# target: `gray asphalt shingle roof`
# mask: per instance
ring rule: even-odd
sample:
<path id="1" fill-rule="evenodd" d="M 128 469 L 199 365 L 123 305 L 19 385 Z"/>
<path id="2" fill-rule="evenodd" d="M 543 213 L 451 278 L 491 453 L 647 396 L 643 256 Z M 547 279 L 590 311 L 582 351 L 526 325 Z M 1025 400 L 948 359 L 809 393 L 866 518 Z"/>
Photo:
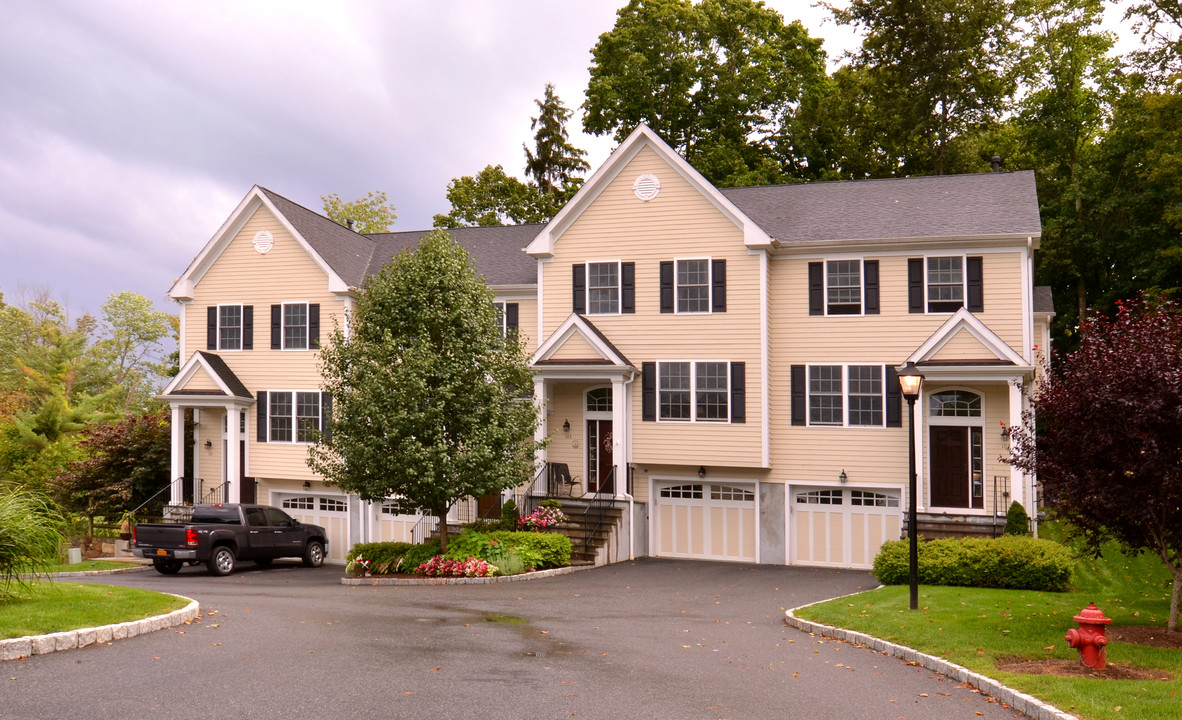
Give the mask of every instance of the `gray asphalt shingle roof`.
<path id="1" fill-rule="evenodd" d="M 524 249 L 544 226 L 534 224 L 530 225 L 455 228 L 447 230 L 456 241 L 468 251 L 476 269 L 490 286 L 517 285 L 531 285 L 537 283 L 537 265 L 535 259 L 525 254 Z M 366 276 L 377 274 L 386 263 L 403 250 L 416 246 L 419 240 L 433 230 L 422 230 L 368 235 L 377 245 Z"/>
<path id="2" fill-rule="evenodd" d="M 1037 313 L 1055 313 L 1052 292 L 1052 288 L 1049 286 L 1035 286 L 1033 297 L 1033 311 Z"/>
<path id="3" fill-rule="evenodd" d="M 366 271 L 375 248 L 373 241 L 340 225 L 324 216 L 306 208 L 271 191 L 260 187 L 260 189 L 324 261 L 351 287 L 361 287 L 366 276 Z"/>

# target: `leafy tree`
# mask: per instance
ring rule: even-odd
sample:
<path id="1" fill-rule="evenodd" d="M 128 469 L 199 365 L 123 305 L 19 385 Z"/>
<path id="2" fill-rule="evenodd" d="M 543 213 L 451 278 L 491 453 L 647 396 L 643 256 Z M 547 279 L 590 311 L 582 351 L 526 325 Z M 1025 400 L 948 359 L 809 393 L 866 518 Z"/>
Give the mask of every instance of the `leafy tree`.
<path id="1" fill-rule="evenodd" d="M 611 134 L 620 142 L 640 123 L 646 123 L 714 184 L 724 186 L 768 183 L 781 181 L 794 159 L 783 160 L 777 153 L 793 146 L 774 140 L 790 123 L 795 110 L 810 87 L 824 80 L 824 55 L 820 40 L 811 38 L 798 20 L 787 24 L 779 13 L 753 0 L 633 0 L 618 12 L 614 28 L 601 36 L 592 51 L 591 77 L 586 94 L 584 128 L 596 135 Z"/>
<path id="2" fill-rule="evenodd" d="M 345 201 L 336 193 L 321 197 L 325 214 L 328 218 L 341 225 L 348 226 L 349 221 L 353 222 L 352 229 L 361 234 L 381 233 L 388 232 L 395 222 L 397 216 L 394 205 L 389 202 L 387 195 L 384 191 L 371 191 L 364 197 L 351 201 Z"/>
<path id="3" fill-rule="evenodd" d="M 1105 540 L 1114 539 L 1134 550 L 1147 549 L 1157 554 L 1173 574 L 1173 588 L 1168 628 L 1177 631 L 1182 587 L 1182 424 L 1182 313 L 1176 304 L 1135 301 L 1121 305 L 1113 320 L 1096 313 L 1082 324 L 1080 349 L 1062 359 L 1035 392 L 1022 427 L 1011 432 L 1012 463 L 1026 472 L 1037 472 L 1046 503 L 1081 536 L 1096 554 Z"/>
<path id="4" fill-rule="evenodd" d="M 446 513 L 459 500 L 521 485 L 530 479 L 536 445 L 532 438 L 538 423 L 538 410 L 527 396 L 533 380 L 522 345 L 515 337 L 502 337 L 491 292 L 474 271 L 467 252 L 441 230 L 424 237 L 416 250 L 401 253 L 360 291 L 348 336 L 338 327 L 321 355 L 324 387 L 335 403 L 327 434 L 311 450 L 308 464 L 332 483 L 371 502 L 398 495 L 417 508 L 439 518 L 443 550 L 447 550 Z"/>
<path id="5" fill-rule="evenodd" d="M 116 517 L 146 502 L 169 482 L 171 469 L 170 417 L 166 410 L 140 414 L 128 414 L 118 422 L 89 426 L 80 444 L 86 458 L 70 463 L 51 483 L 54 498 L 65 508 L 92 519 L 96 516 Z"/>
<path id="6" fill-rule="evenodd" d="M 1126 9 L 1125 18 L 1133 20 L 1135 30 L 1141 38 L 1143 47 L 1131 53 L 1131 60 L 1144 74 L 1152 87 L 1162 90 L 1172 87 L 1177 89 L 1182 78 L 1182 4 L 1175 0 L 1138 0 Z"/>
<path id="7" fill-rule="evenodd" d="M 489 165 L 475 176 L 465 176 L 453 179 L 447 186 L 446 196 L 453 208 L 448 214 L 435 214 L 433 223 L 436 228 L 447 228 L 469 226 L 493 226 L 509 224 L 521 224 L 545 222 L 557 212 L 557 206 L 534 187 L 506 174 L 501 165 Z"/>
<path id="8" fill-rule="evenodd" d="M 533 178 L 534 185 L 540 193 L 561 203 L 573 196 L 582 183 L 582 179 L 575 174 L 587 172 L 590 166 L 584 158 L 586 152 L 570 144 L 566 124 L 572 113 L 555 93 L 553 84 L 546 83 L 543 99 L 535 100 L 540 114 L 531 119 L 531 130 L 535 130 L 535 150 L 531 151 L 528 146 L 522 145 L 526 155 L 526 175 Z"/>
<path id="9" fill-rule="evenodd" d="M 845 9 L 825 3 L 839 23 L 858 26 L 866 30 L 861 48 L 851 55 L 852 66 L 865 70 L 865 88 L 871 104 L 880 110 L 873 115 L 884 155 L 895 163 L 897 174 L 942 174 L 951 168 L 950 148 L 959 137 L 989 125 L 1001 116 L 1017 85 L 1014 70 L 1018 57 L 1016 0 L 981 2 L 967 0 L 852 0 Z"/>
<path id="10" fill-rule="evenodd" d="M 100 325 L 103 337 L 94 345 L 93 350 L 111 373 L 111 383 L 123 387 L 125 411 L 146 406 L 153 392 L 158 389 L 158 381 L 168 373 L 167 357 L 164 353 L 164 341 L 179 333 L 179 320 L 177 316 L 155 310 L 151 301 L 141 295 L 126 291 L 111 294 L 102 309 L 103 319 Z"/>

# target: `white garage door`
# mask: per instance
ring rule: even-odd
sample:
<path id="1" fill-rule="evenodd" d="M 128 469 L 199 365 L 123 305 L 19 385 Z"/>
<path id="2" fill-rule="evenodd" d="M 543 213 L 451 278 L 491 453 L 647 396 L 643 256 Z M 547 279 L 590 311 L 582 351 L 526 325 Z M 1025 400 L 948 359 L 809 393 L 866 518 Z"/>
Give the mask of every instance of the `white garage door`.
<path id="1" fill-rule="evenodd" d="M 793 487 L 792 508 L 792 564 L 866 569 L 872 566 L 873 560 L 883 542 L 899 538 L 901 523 L 899 491 L 890 489 L 871 490 L 839 488 L 813 488 Z"/>
<path id="2" fill-rule="evenodd" d="M 656 552 L 657 556 L 670 557 L 755 562 L 757 537 L 756 517 L 757 513 L 755 493 L 752 486 L 747 487 L 725 484 L 694 483 L 658 485 L 655 507 L 656 522 L 655 535 L 657 542 Z"/>
<path id="3" fill-rule="evenodd" d="M 349 523 L 347 495 L 326 495 L 275 493 L 273 502 L 293 517 L 303 522 L 322 526 L 326 529 L 328 544 L 326 562 L 333 564 L 344 564 L 346 555 L 349 548 Z"/>
<path id="4" fill-rule="evenodd" d="M 412 542 L 412 530 L 422 516 L 405 507 L 396 499 L 389 499 L 381 504 L 373 506 L 375 535 L 373 542 Z"/>

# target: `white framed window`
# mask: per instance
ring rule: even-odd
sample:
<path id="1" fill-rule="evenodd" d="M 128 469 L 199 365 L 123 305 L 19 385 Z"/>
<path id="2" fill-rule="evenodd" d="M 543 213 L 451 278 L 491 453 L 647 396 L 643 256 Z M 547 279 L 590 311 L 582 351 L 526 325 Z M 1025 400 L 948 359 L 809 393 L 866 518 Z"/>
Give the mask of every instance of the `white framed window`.
<path id="1" fill-rule="evenodd" d="M 829 260 L 825 264 L 826 315 L 857 315 L 863 313 L 862 262 L 859 258 L 854 260 Z"/>
<path id="2" fill-rule="evenodd" d="M 620 302 L 620 292 L 621 262 L 599 262 L 587 263 L 586 267 L 587 289 L 587 300 L 586 305 L 588 314 L 617 314 L 621 313 Z"/>
<path id="3" fill-rule="evenodd" d="M 217 310 L 218 328 L 217 326 L 218 350 L 241 350 L 243 337 L 243 305 L 218 305 Z"/>
<path id="4" fill-rule="evenodd" d="M 796 504 L 843 505 L 843 491 L 839 489 L 823 489 L 801 492 L 796 495 Z"/>
<path id="5" fill-rule="evenodd" d="M 662 421 L 707 422 L 730 422 L 730 363 L 726 361 L 673 361 L 657 363 L 658 419 Z"/>
<path id="6" fill-rule="evenodd" d="M 675 278 L 677 305 L 677 313 L 709 313 L 711 309 L 711 259 L 675 259 Z"/>
<path id="7" fill-rule="evenodd" d="M 307 302 L 301 303 L 286 303 L 282 305 L 282 349 L 298 349 L 302 350 L 308 348 L 309 329 L 309 307 Z"/>
<path id="8" fill-rule="evenodd" d="M 381 506 L 381 513 L 385 515 L 413 515 L 414 513 L 410 507 L 403 505 L 403 501 L 396 499 L 388 499 Z"/>
<path id="9" fill-rule="evenodd" d="M 270 442 L 286 442 L 309 443 L 314 442 L 316 432 L 322 427 L 321 420 L 322 397 L 320 391 L 270 391 L 268 395 L 268 425 Z"/>
<path id="10" fill-rule="evenodd" d="M 320 497 L 319 502 L 319 510 L 327 512 L 347 512 L 347 507 L 345 501 L 339 499 L 326 497 Z"/>
<path id="11" fill-rule="evenodd" d="M 495 302 L 493 303 L 497 319 L 497 324 L 501 334 L 503 337 L 507 335 L 507 327 L 506 302 Z"/>
<path id="12" fill-rule="evenodd" d="M 963 256 L 926 257 L 926 287 L 929 312 L 952 312 L 963 306 L 965 298 L 965 276 Z"/>
<path id="13" fill-rule="evenodd" d="M 871 507 L 899 507 L 899 498 L 896 496 L 869 491 L 859 490 L 850 490 L 850 505 L 854 506 Z"/>
<path id="14" fill-rule="evenodd" d="M 808 425 L 816 426 L 885 427 L 885 398 L 884 369 L 883 365 L 809 365 L 808 370 Z"/>
<path id="15" fill-rule="evenodd" d="M 710 485 L 710 499 L 717 501 L 754 502 L 754 494 L 752 490 L 740 487 L 725 485 Z"/>
<path id="16" fill-rule="evenodd" d="M 981 395 L 966 390 L 949 390 L 931 394 L 929 398 L 929 405 L 930 415 L 934 417 L 981 417 L 982 411 Z"/>
<path id="17" fill-rule="evenodd" d="M 700 484 L 686 484 L 682 485 L 661 488 L 659 492 L 660 497 L 669 498 L 692 499 L 703 499 L 703 486 Z"/>

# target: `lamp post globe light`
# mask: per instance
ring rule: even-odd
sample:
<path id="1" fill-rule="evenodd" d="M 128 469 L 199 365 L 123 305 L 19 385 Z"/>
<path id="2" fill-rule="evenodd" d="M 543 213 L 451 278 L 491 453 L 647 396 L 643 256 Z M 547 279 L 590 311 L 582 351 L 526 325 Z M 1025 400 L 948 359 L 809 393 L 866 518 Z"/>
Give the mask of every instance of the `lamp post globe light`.
<path id="1" fill-rule="evenodd" d="M 914 407 L 922 388 L 924 376 L 912 362 L 908 362 L 897 372 L 902 394 L 907 399 L 909 410 L 909 512 L 908 519 L 909 541 L 909 566 L 910 610 L 918 610 L 918 547 L 917 524 L 917 491 Z"/>

